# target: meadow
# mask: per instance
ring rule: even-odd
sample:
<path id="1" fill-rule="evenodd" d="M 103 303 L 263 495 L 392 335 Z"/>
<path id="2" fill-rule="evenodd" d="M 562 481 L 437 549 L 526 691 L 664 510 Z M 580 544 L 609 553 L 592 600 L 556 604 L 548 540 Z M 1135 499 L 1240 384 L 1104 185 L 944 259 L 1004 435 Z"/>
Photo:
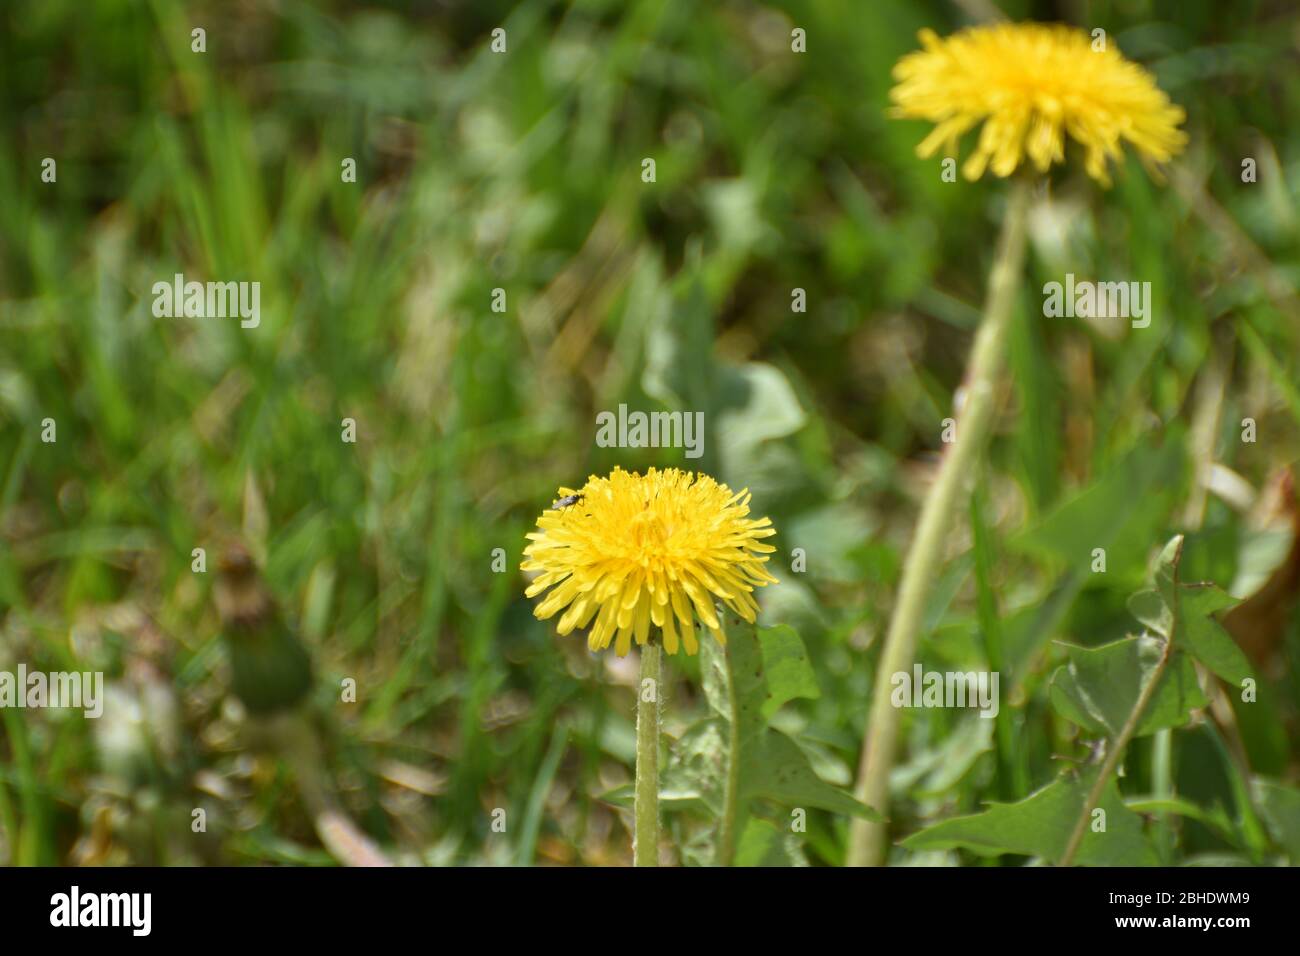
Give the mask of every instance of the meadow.
<path id="1" fill-rule="evenodd" d="M 891 865 L 1012 865 L 1059 861 L 1082 796 L 1161 655 L 1143 634 L 1178 627 L 1188 582 L 1212 582 L 1221 598 L 1171 663 L 1106 795 L 1109 830 L 1084 838 L 1081 864 L 1300 864 L 1300 514 L 1293 470 L 1300 454 L 1300 19 L 1286 0 L 862 2 L 621 0 L 437 2 L 12 0 L 0 6 L 0 671 L 102 672 L 105 712 L 0 707 L 0 862 L 9 865 L 337 865 L 380 854 L 403 865 L 630 865 L 639 656 L 597 651 L 535 616 L 522 554 L 540 514 L 595 475 L 676 467 L 715 476 L 773 522 L 772 584 L 758 593 L 766 685 L 745 691 L 723 672 L 758 646 L 742 627 L 720 651 L 664 656 L 660 863 L 719 863 L 712 784 L 728 727 L 748 726 L 803 775 L 799 787 L 753 787 L 749 819 L 721 862 L 843 866 L 849 859 L 861 749 L 904 562 L 948 438 L 1013 187 L 991 174 L 971 182 L 916 152 L 930 125 L 890 115 L 891 71 L 927 27 L 942 36 L 995 15 L 1099 29 L 1186 112 L 1187 147 L 1161 173 L 1126 153 L 1104 189 L 1072 157 L 1028 191 L 1024 254 L 988 443 L 969 470 L 922 608 L 915 674 L 997 674 L 997 707 L 902 706 L 883 854 Z M 230 626 L 259 594 L 256 626 L 286 632 L 310 660 L 310 683 L 232 662 Z M 1148 323 L 1047 309 L 1047 284 L 1078 280 L 1140 283 Z M 155 310 L 155 285 L 259 282 L 258 319 Z M 622 408 L 702 422 L 698 442 L 598 441 L 602 423 Z M 294 730 L 259 714 L 260 693 L 295 706 Z M 321 835 L 331 819 L 348 821 L 337 846 Z"/>

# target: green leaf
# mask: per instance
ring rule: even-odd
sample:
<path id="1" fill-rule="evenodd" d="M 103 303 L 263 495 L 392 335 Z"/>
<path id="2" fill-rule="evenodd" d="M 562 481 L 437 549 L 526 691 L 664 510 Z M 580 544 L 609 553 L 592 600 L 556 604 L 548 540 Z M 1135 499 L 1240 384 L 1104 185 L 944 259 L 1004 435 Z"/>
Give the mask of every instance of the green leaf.
<path id="1" fill-rule="evenodd" d="M 597 795 L 596 799 L 609 805 L 624 809 L 632 809 L 634 805 L 635 789 L 633 783 L 626 783 L 605 791 Z"/>
<path id="2" fill-rule="evenodd" d="M 893 781 L 908 780 L 907 786 L 917 798 L 940 796 L 953 791 L 978 764 L 980 756 L 992 750 L 996 721 L 977 716 L 964 718 L 941 742 L 919 751 L 915 757 L 896 769 L 892 777 Z"/>
<path id="3" fill-rule="evenodd" d="M 1051 637 L 1087 582 L 1096 581 L 1090 570 L 1094 548 L 1107 551 L 1110 577 L 1127 580 L 1141 570 L 1140 558 L 1153 535 L 1157 533 L 1187 472 L 1183 433 L 1172 428 L 1159 446 L 1136 445 L 1082 492 L 1055 507 L 1035 527 L 1007 542 L 1012 549 L 1061 559 L 1067 567 L 1040 605 L 1025 606 L 1007 617 L 1004 633 L 1004 666 L 1015 684 L 1024 680 L 1041 646 Z"/>
<path id="4" fill-rule="evenodd" d="M 729 638 L 725 648 L 707 634 L 701 642 L 701 661 L 706 697 L 713 711 L 727 723 L 734 723 L 740 747 L 746 750 L 767 726 L 763 706 L 768 696 L 760 649 L 753 626 L 730 618 L 727 627 Z"/>
<path id="5" fill-rule="evenodd" d="M 1249 768 L 1266 776 L 1280 776 L 1285 774 L 1290 762 L 1291 744 L 1283 712 L 1289 702 L 1281 699 L 1280 695 L 1267 693 L 1248 701 L 1242 700 L 1243 693 L 1239 690 L 1226 695 L 1231 704 L 1241 738 L 1246 750 Z"/>
<path id="6" fill-rule="evenodd" d="M 1173 627 L 1172 611 L 1161 593 L 1153 588 L 1132 594 L 1127 603 L 1128 609 L 1135 618 L 1156 634 L 1168 637 Z"/>
<path id="7" fill-rule="evenodd" d="M 837 813 L 879 821 L 880 815 L 861 803 L 846 792 L 822 780 L 816 774 L 805 752 L 791 738 L 770 728 L 763 736 L 761 747 L 749 755 L 742 766 L 741 787 L 742 798 L 767 798 L 786 807 L 814 807 Z"/>
<path id="8" fill-rule="evenodd" d="M 1153 576 L 1157 591 L 1167 605 L 1173 607 L 1179 578 L 1178 570 L 1184 539 L 1182 535 L 1177 535 L 1166 544 L 1155 561 Z"/>
<path id="9" fill-rule="evenodd" d="M 716 371 L 712 348 L 714 318 L 705 293 L 698 281 L 689 281 L 689 286 L 677 296 L 668 288 L 662 266 L 656 257 L 648 256 L 642 259 L 632 287 L 629 307 L 645 330 L 645 364 L 641 383 L 647 395 L 660 401 L 670 409 L 712 410 L 711 398 Z"/>
<path id="10" fill-rule="evenodd" d="M 788 548 L 808 545 L 815 542 L 812 565 L 806 569 L 818 579 L 854 584 L 861 580 L 863 571 L 859 553 L 876 532 L 880 520 L 852 500 L 844 500 L 806 511 L 783 524 L 782 537 Z M 771 621 L 770 607 L 765 606 L 765 612 Z"/>
<path id="11" fill-rule="evenodd" d="M 1257 776 L 1252 782 L 1252 789 L 1268 830 L 1274 841 L 1286 852 L 1293 862 L 1300 861 L 1300 791 Z"/>
<path id="12" fill-rule="evenodd" d="M 1051 680 L 1050 696 L 1053 706 L 1063 716 L 1093 733 L 1115 739 L 1131 713 L 1143 689 L 1158 665 L 1164 649 L 1164 638 L 1146 635 L 1122 639 L 1096 648 L 1068 646 L 1069 662 L 1058 669 Z M 1167 727 L 1182 726 L 1188 722 L 1192 710 L 1206 706 L 1207 702 L 1197 682 L 1195 670 L 1188 656 L 1175 652 L 1141 718 L 1134 736 L 1146 735 Z"/>
<path id="13" fill-rule="evenodd" d="M 938 850 L 962 847 L 982 855 L 1017 854 L 1058 862 L 1082 809 L 1093 774 L 1074 780 L 1060 779 L 1019 802 L 1010 804 L 994 804 L 982 813 L 947 820 L 927 828 L 903 840 L 903 847 L 913 850 Z M 1105 812 L 1105 832 L 1095 832 L 1089 823 L 1075 860 L 1080 864 L 1098 866 L 1158 866 L 1158 857 L 1145 835 L 1141 818 L 1124 805 L 1112 780 L 1103 792 L 1100 806 Z"/>
<path id="14" fill-rule="evenodd" d="M 1217 758 L 1217 766 L 1206 766 L 1205 762 L 1197 762 L 1192 769 L 1200 772 L 1190 781 L 1201 793 L 1213 793 L 1225 791 L 1235 810 L 1234 818 L 1243 847 L 1259 862 L 1267 850 L 1269 840 L 1266 826 L 1254 802 L 1252 782 L 1246 776 L 1233 750 L 1213 721 L 1205 721 L 1196 728 L 1195 735 L 1200 741 L 1209 743 Z"/>
<path id="15" fill-rule="evenodd" d="M 789 833 L 783 833 L 777 826 L 766 820 L 750 819 L 738 843 L 734 862 L 735 866 L 808 866 L 807 861 L 803 856 L 797 840 Z"/>
<path id="16" fill-rule="evenodd" d="M 660 803 L 665 811 L 696 807 L 707 810 L 713 816 L 721 815 L 726 770 L 727 728 L 725 721 L 718 718 L 707 718 L 693 723 L 672 746 L 660 779 Z"/>
<path id="17" fill-rule="evenodd" d="M 1175 540 L 1165 550 L 1157 564 L 1156 577 L 1157 589 L 1140 591 L 1129 598 L 1128 607 L 1133 615 L 1155 633 L 1168 637 L 1176 627 L 1176 645 L 1188 652 L 1215 674 L 1238 689 L 1245 679 L 1252 676 L 1250 665 L 1240 648 L 1212 615 L 1234 606 L 1238 601 L 1225 591 L 1210 583 L 1182 584 L 1175 579 L 1176 571 L 1169 566 L 1169 551 Z"/>
<path id="18" fill-rule="evenodd" d="M 705 795 L 692 785 L 681 786 L 665 783 L 661 785 L 659 793 L 660 806 L 665 812 L 702 807 L 705 803 Z M 634 783 L 629 782 L 607 790 L 597 795 L 597 799 L 612 806 L 628 810 L 634 809 L 635 797 Z M 667 780 L 668 775 L 665 769 L 664 779 Z"/>
<path id="19" fill-rule="evenodd" d="M 718 388 L 717 399 L 721 407 L 717 433 L 724 460 L 734 467 L 740 463 L 753 460 L 762 444 L 790 435 L 802 428 L 806 422 L 806 415 L 793 388 L 782 371 L 765 363 L 752 362 L 715 371 L 714 380 Z"/>
<path id="20" fill-rule="evenodd" d="M 837 813 L 880 819 L 877 815 L 846 792 L 818 777 L 807 754 L 790 738 L 768 726 L 768 717 L 792 698 L 818 696 L 815 677 L 799 634 L 786 625 L 758 629 L 728 615 L 726 648 L 708 637 L 701 643 L 701 667 L 705 696 L 714 717 L 692 727 L 673 749 L 664 778 L 665 785 L 682 798 L 698 798 L 718 821 L 719 838 L 725 833 L 743 835 L 753 822 L 753 803 L 763 799 L 787 807 L 819 808 Z M 735 793 L 729 801 L 727 789 L 734 781 Z M 733 808 L 733 818 L 727 819 L 728 807 Z"/>
<path id="21" fill-rule="evenodd" d="M 1160 798 L 1162 797 L 1130 797 L 1125 800 L 1125 805 L 1131 810 L 1140 814 L 1174 814 L 1194 820 L 1215 831 L 1226 843 L 1235 844 L 1239 842 L 1237 830 L 1223 807 L 1218 805 L 1208 810 L 1188 800 L 1177 797 Z"/>
<path id="22" fill-rule="evenodd" d="M 1153 632 L 1095 648 L 1070 648 L 1070 662 L 1054 674 L 1049 695 L 1056 710 L 1092 732 L 1116 738 L 1171 642 L 1173 656 L 1135 731 L 1135 736 L 1186 724 L 1192 710 L 1207 705 L 1190 659 L 1194 657 L 1219 676 L 1237 687 L 1251 672 L 1243 653 L 1212 616 L 1235 603 L 1235 599 L 1212 584 L 1182 584 L 1178 573 L 1184 539 L 1178 535 L 1168 542 L 1155 562 L 1152 576 L 1154 587 L 1134 594 L 1127 603 L 1133 615 Z"/>
<path id="23" fill-rule="evenodd" d="M 764 672 L 766 676 L 767 697 L 762 707 L 764 718 L 770 718 L 784 703 L 797 698 L 817 699 L 821 694 L 806 650 L 799 635 L 789 626 L 780 625 L 756 630 L 761 649 Z"/>
<path id="24" fill-rule="evenodd" d="M 1185 457 L 1180 436 L 1171 435 L 1161 447 L 1136 446 L 1088 488 L 1053 510 L 1037 525 L 1011 542 L 1013 546 L 1024 551 L 1061 557 L 1072 567 L 1087 567 L 1093 548 L 1105 548 L 1111 553 L 1112 572 L 1119 571 L 1118 560 L 1123 554 L 1136 552 L 1162 519 L 1169 501 L 1168 489 L 1178 486 L 1185 470 Z"/>
<path id="25" fill-rule="evenodd" d="M 1252 676 L 1252 671 L 1243 651 L 1212 615 L 1217 612 L 1234 606 L 1239 602 L 1226 592 L 1211 584 L 1183 585 L 1179 590 L 1179 638 L 1185 641 L 1188 651 L 1210 670 L 1232 686 L 1240 689 L 1243 681 Z"/>

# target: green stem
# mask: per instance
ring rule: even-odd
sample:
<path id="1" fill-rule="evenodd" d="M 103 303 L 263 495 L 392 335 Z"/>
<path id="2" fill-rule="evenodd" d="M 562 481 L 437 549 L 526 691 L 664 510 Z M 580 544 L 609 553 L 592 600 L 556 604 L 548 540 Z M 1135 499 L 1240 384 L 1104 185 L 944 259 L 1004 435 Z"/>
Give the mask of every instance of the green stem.
<path id="1" fill-rule="evenodd" d="M 1072 864 L 1082 842 L 1092 810 L 1098 805 L 1107 783 L 1116 770 L 1123 755 L 1159 685 L 1162 676 L 1171 658 L 1174 639 L 1179 632 L 1180 620 L 1177 592 L 1179 579 L 1178 571 L 1184 542 L 1180 535 L 1173 558 L 1173 580 L 1174 596 L 1170 601 L 1170 623 L 1160 658 L 1150 674 L 1118 735 L 1109 743 L 1106 755 L 1095 779 L 1085 799 L 1061 858 L 1059 866 L 1068 866 Z"/>
<path id="2" fill-rule="evenodd" d="M 945 451 L 937 477 L 923 505 L 917 530 L 903 569 L 899 595 L 876 674 L 872 704 L 863 745 L 856 795 L 858 799 L 887 817 L 890 773 L 894 762 L 900 713 L 891 703 L 891 675 L 912 667 L 929 590 L 942 562 L 944 544 L 965 487 L 991 429 L 1024 256 L 1026 214 L 1031 183 L 1022 179 L 1012 185 L 992 272 L 984 316 L 973 346 L 966 382 L 966 395 L 963 407 L 954 410 L 956 439 Z M 855 820 L 852 826 L 847 863 L 852 866 L 879 865 L 885 860 L 886 823 Z"/>
<path id="3" fill-rule="evenodd" d="M 1171 799 L 1174 795 L 1172 753 L 1172 729 L 1166 728 L 1157 732 L 1152 739 L 1152 767 L 1153 793 L 1156 798 L 1163 800 Z M 1156 841 L 1164 859 L 1170 859 L 1176 841 L 1175 824 L 1171 814 L 1164 812 L 1156 814 Z"/>
<path id="4" fill-rule="evenodd" d="M 723 655 L 722 664 L 727 674 L 727 686 L 731 718 L 729 722 L 728 759 L 727 777 L 725 785 L 723 812 L 715 857 L 715 865 L 725 867 L 731 866 L 734 857 L 739 816 L 740 772 L 741 768 L 739 702 L 737 697 L 736 674 L 732 664 L 730 647 L 719 651 Z"/>
<path id="5" fill-rule="evenodd" d="M 1119 734 L 1109 745 L 1107 754 L 1087 796 L 1060 861 L 1060 866 L 1071 866 L 1085 834 L 1092 810 L 1099 803 L 1106 784 L 1115 771 L 1123 754 L 1159 684 L 1161 678 L 1171 656 L 1174 627 L 1170 627 L 1170 636 L 1165 642 L 1161 657 L 1151 673 Z"/>
<path id="6" fill-rule="evenodd" d="M 661 690 L 661 649 L 657 644 L 647 643 L 640 650 L 640 684 L 638 689 L 635 797 L 635 822 L 633 853 L 635 866 L 658 866 L 659 825 L 658 804 L 658 760 L 660 720 L 659 701 Z M 649 686 L 652 690 L 647 701 L 647 680 L 652 682 Z"/>
<path id="7" fill-rule="evenodd" d="M 977 586 L 977 610 L 979 626 L 984 636 L 988 668 L 995 673 L 1004 674 L 1004 656 L 1002 644 L 1001 622 L 996 598 L 993 592 L 992 569 L 995 563 L 984 513 L 984 489 L 978 483 L 971 499 L 971 523 L 973 535 L 974 564 Z M 1019 762 L 1014 755 L 1021 749 L 1016 747 L 1013 714 L 1009 708 L 1000 708 L 995 723 L 995 741 L 998 794 L 1004 802 L 1013 802 L 1024 794 L 1020 790 Z"/>

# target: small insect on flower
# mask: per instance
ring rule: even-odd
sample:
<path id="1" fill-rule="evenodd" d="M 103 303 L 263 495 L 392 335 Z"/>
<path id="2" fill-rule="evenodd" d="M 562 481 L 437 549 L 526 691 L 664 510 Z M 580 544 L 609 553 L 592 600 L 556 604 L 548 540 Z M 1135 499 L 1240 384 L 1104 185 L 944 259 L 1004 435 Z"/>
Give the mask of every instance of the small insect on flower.
<path id="1" fill-rule="evenodd" d="M 750 519 L 747 490 L 737 493 L 707 475 L 651 468 L 644 476 L 617 469 L 608 477 L 591 476 L 582 489 L 565 495 L 539 517 L 521 568 L 538 574 L 525 591 L 529 598 L 550 590 L 534 611 L 543 620 L 563 611 L 557 628 L 561 635 L 589 626 L 588 646 L 595 651 L 613 645 L 620 656 L 629 652 L 633 638 L 642 646 L 650 639 L 652 627 L 661 635 L 664 649 L 672 655 L 682 645 L 689 655 L 699 651 L 695 631 L 698 621 L 721 642 L 726 640 L 715 604 L 720 603 L 751 623 L 759 610 L 751 592 L 776 580 L 763 566 L 775 549 L 761 540 L 776 533 L 768 518 Z M 585 505 L 578 513 L 566 509 L 580 499 Z"/>

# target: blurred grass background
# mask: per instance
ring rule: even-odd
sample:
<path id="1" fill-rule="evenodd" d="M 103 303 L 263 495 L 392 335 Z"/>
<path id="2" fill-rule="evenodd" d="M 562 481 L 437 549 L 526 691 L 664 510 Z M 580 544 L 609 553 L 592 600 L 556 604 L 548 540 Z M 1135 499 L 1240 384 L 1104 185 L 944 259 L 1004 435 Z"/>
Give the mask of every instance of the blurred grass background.
<path id="1" fill-rule="evenodd" d="M 891 67 L 927 25 L 945 34 L 996 8 L 977 2 L 390 2 L 12 0 L 0 19 L 0 668 L 105 670 L 113 695 L 99 723 L 60 711 L 0 712 L 0 861 L 11 863 L 327 863 L 283 763 L 246 745 L 210 595 L 215 550 L 232 533 L 253 540 L 266 582 L 315 658 L 329 772 L 358 823 L 403 862 L 609 864 L 629 862 L 628 816 L 598 796 L 631 779 L 634 661 L 596 656 L 533 619 L 518 566 L 524 534 L 558 489 L 615 467 L 697 466 L 750 490 L 781 533 L 764 619 L 794 624 L 812 652 L 823 696 L 781 715 L 829 781 L 850 784 L 896 577 L 978 317 L 1004 185 L 941 182 L 939 163 L 914 157 L 923 126 L 887 117 Z M 1003 670 L 1003 712 L 995 723 L 944 710 L 909 713 L 894 816 L 898 836 L 934 819 L 1027 794 L 1088 749 L 1048 707 L 1045 678 L 1063 657 L 1054 642 L 1101 643 L 1135 627 L 1124 606 L 1169 530 L 1190 530 L 1189 563 L 1227 588 L 1278 563 L 1266 493 L 1300 453 L 1300 127 L 1300 21 L 1291 2 L 1130 2 L 1000 3 L 1006 16 L 1101 27 L 1188 112 L 1189 149 L 1162 184 L 1130 161 L 1105 193 L 1068 165 L 1038 198 L 1002 422 L 930 614 L 923 663 Z M 1041 285 L 1065 274 L 1152 283 L 1153 326 L 1041 317 Z M 706 456 L 595 447 L 595 414 L 618 406 L 707 412 Z M 188 279 L 261 282 L 261 321 L 153 318 L 151 286 L 180 272 Z M 1243 779 L 1210 724 L 1179 739 L 1179 787 L 1249 825 Z M 1268 671 L 1288 703 L 1248 734 L 1255 772 L 1294 775 L 1294 614 Z M 1186 820 L 1170 857 L 1267 858 L 1265 839 L 1234 841 Z M 811 862 L 842 862 L 847 821 L 814 812 L 806 844 Z M 698 707 L 695 662 L 673 659 L 669 732 Z M 1240 478 L 1246 495 L 1232 507 L 1202 486 L 1210 462 Z M 896 852 L 900 862 L 974 862 L 974 857 Z M 1108 546 L 1107 574 L 1088 574 L 1088 552 Z M 357 703 L 337 703 L 343 678 L 357 680 Z M 195 547 L 209 549 L 209 574 L 190 571 Z M 1239 441 L 1241 418 L 1258 422 L 1258 442 Z M 207 53 L 190 52 L 192 28 L 207 30 Z M 340 441 L 342 418 L 357 421 L 357 444 Z M 790 573 L 793 548 L 806 549 L 807 573 Z M 192 808 L 207 809 L 207 833 L 191 831 Z M 1258 183 L 1241 182 L 1242 158 L 1256 160 Z M 790 51 L 793 28 L 807 31 L 807 54 Z M 43 158 L 57 160 L 57 183 L 40 181 Z M 495 27 L 506 29 L 507 53 L 489 51 Z M 792 289 L 806 290 L 807 313 L 791 313 Z M 39 440 L 44 418 L 57 421 L 57 443 Z M 492 832 L 493 809 L 507 809 L 507 832 Z M 640 180 L 645 157 L 656 159 L 657 182 Z M 493 548 L 505 549 L 507 572 L 492 573 Z"/>

